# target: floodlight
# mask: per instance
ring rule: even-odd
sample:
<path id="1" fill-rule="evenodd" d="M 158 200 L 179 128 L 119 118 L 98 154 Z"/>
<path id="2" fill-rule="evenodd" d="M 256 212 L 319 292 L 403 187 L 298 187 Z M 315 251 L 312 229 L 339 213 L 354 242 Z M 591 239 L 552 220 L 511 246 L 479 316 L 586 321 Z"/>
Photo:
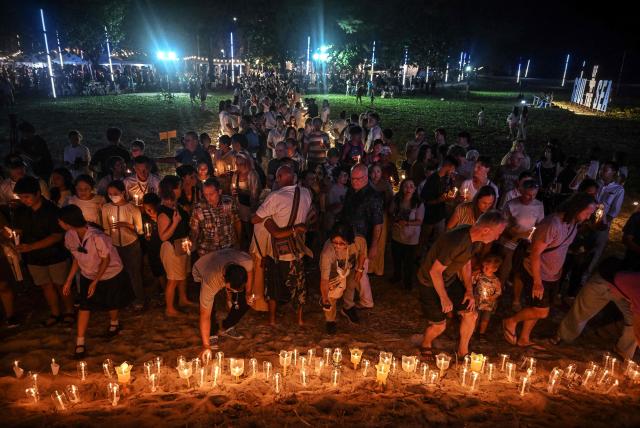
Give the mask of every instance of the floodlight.
<path id="1" fill-rule="evenodd" d="M 314 53 L 312 56 L 313 60 L 318 61 L 320 59 L 320 55 L 318 53 Z"/>
<path id="2" fill-rule="evenodd" d="M 468 73 L 469 72 L 472 70 L 472 67 L 469 65 L 467 65 L 465 69 Z"/>
<path id="3" fill-rule="evenodd" d="M 157 54 L 157 58 L 161 60 L 166 60 L 166 55 L 164 51 L 158 51 Z"/>

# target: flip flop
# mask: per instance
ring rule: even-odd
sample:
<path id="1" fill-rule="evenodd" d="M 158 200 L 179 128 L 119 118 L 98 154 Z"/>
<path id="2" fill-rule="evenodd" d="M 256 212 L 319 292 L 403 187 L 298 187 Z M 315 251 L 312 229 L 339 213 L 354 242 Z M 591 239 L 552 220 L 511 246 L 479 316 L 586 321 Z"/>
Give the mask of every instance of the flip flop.
<path id="1" fill-rule="evenodd" d="M 525 345 L 521 345 L 517 344 L 518 347 L 526 349 L 530 349 L 540 351 L 546 351 L 547 349 L 543 346 L 533 342 L 529 342 L 531 343 Z"/>
<path id="2" fill-rule="evenodd" d="M 503 319 L 502 324 L 503 334 L 504 338 L 510 345 L 515 346 L 517 345 L 517 336 L 513 333 L 508 330 L 505 325 L 505 321 Z"/>

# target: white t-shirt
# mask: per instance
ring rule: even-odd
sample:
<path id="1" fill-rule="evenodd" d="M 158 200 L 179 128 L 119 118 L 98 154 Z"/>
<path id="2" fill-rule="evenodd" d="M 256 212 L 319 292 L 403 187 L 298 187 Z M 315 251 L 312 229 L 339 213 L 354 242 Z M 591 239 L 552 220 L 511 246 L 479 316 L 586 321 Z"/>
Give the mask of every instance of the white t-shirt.
<path id="1" fill-rule="evenodd" d="M 240 265 L 244 267 L 250 276 L 253 270 L 253 261 L 250 255 L 242 251 L 231 248 L 225 248 L 205 255 L 199 258 L 193 266 L 192 271 L 194 281 L 201 283 L 200 298 L 200 307 L 209 311 L 213 305 L 215 296 L 219 291 L 225 287 L 224 274 L 227 265 L 232 263 Z"/>
<path id="2" fill-rule="evenodd" d="M 68 230 L 65 234 L 65 246 L 71 253 L 78 264 L 81 273 L 85 278 L 93 280 L 97 276 L 102 258 L 109 257 L 109 263 L 105 271 L 100 280 L 107 280 L 113 278 L 122 271 L 123 265 L 115 247 L 113 246 L 110 238 L 102 232 L 92 227 L 88 227 L 84 239 L 80 240 L 78 233 L 74 230 Z"/>
<path id="3" fill-rule="evenodd" d="M 499 209 L 503 209 L 509 201 L 510 201 L 521 196 L 521 194 L 518 188 L 513 188 L 515 189 L 510 190 L 506 193 L 505 194 L 498 207 Z"/>
<path id="4" fill-rule="evenodd" d="M 473 183 L 473 179 L 468 179 L 464 181 L 459 190 L 459 195 L 465 195 L 465 189 L 466 191 L 466 201 L 471 201 L 479 189 L 476 189 Z M 499 198 L 499 193 L 497 185 L 490 180 L 489 179 L 486 185 L 491 186 L 495 190 L 496 196 L 496 202 Z"/>
<path id="5" fill-rule="evenodd" d="M 65 205 L 70 205 L 72 204 L 78 206 L 82 211 L 84 217 L 86 221 L 96 223 L 94 224 L 102 225 L 101 210 L 105 202 L 105 198 L 100 195 L 95 195 L 92 199 L 88 200 L 83 200 L 74 195 L 73 195 L 66 199 Z"/>
<path id="6" fill-rule="evenodd" d="M 233 126 L 233 122 L 230 117 L 229 113 L 225 110 L 224 110 L 219 113 L 220 131 L 223 134 L 228 136 L 232 136 L 233 132 L 232 131 L 228 129 L 228 127 L 229 123 L 232 127 Z"/>
<path id="7" fill-rule="evenodd" d="M 124 247 L 132 244 L 138 240 L 138 235 L 143 234 L 143 229 L 141 213 L 139 208 L 130 203 L 122 205 L 115 205 L 111 203 L 106 203 L 102 209 L 102 224 L 106 233 L 110 235 L 114 246 Z M 135 231 L 124 227 L 115 229 L 111 227 L 113 219 L 117 223 L 124 222 L 134 226 Z"/>
<path id="8" fill-rule="evenodd" d="M 534 226 L 541 222 L 544 218 L 544 207 L 542 202 L 536 199 L 527 205 L 522 204 L 519 199 L 514 199 L 505 204 L 504 212 L 509 220 L 509 225 L 516 224 L 516 231 L 520 233 L 531 231 L 533 226 Z M 517 245 L 517 240 L 501 238 L 500 243 L 506 248 L 514 250 Z"/>
<path id="9" fill-rule="evenodd" d="M 378 139 L 382 139 L 382 131 L 380 127 L 381 126 L 376 125 L 376 126 L 369 130 L 365 146 L 365 152 L 369 152 L 370 150 L 373 146 L 373 142 Z"/>
<path id="10" fill-rule="evenodd" d="M 273 159 L 275 156 L 275 148 L 276 144 L 280 142 L 285 140 L 286 131 L 283 127 L 282 131 L 279 131 L 277 127 L 270 130 L 268 134 L 267 141 L 267 146 L 272 152 Z"/>
<path id="11" fill-rule="evenodd" d="M 274 255 L 271 246 L 271 236 L 264 226 L 264 222 L 270 217 L 278 227 L 286 227 L 290 218 L 296 185 L 284 187 L 276 191 L 271 192 L 257 210 L 256 215 L 265 221 L 254 225 L 254 234 L 256 239 L 252 241 L 251 248 L 251 252 L 263 257 Z M 294 224 L 305 223 L 311 207 L 311 195 L 308 189 L 299 186 L 300 192 L 300 198 L 299 205 Z M 286 256 L 279 259 L 283 261 L 292 261 L 294 256 Z M 256 248 L 256 241 L 257 241 L 260 249 Z"/>
<path id="12" fill-rule="evenodd" d="M 160 178 L 157 176 L 151 173 L 145 182 L 140 181 L 135 174 L 125 178 L 123 182 L 125 186 L 127 198 L 130 202 L 135 202 L 135 195 L 138 195 L 138 205 L 142 204 L 142 201 L 145 194 L 152 193 L 158 194 Z"/>
<path id="13" fill-rule="evenodd" d="M 322 122 L 323 123 L 327 123 L 329 119 L 330 113 L 330 109 L 329 107 L 326 107 L 322 108 L 320 115 Z"/>
<path id="14" fill-rule="evenodd" d="M 87 166 L 83 167 L 79 169 L 74 169 L 70 168 L 71 173 L 74 178 L 81 174 L 84 174 L 89 172 L 88 166 L 91 160 L 90 150 L 85 146 L 81 144 L 74 147 L 73 145 L 68 145 L 64 148 L 63 157 L 63 162 L 73 165 L 78 158 L 85 162 Z"/>

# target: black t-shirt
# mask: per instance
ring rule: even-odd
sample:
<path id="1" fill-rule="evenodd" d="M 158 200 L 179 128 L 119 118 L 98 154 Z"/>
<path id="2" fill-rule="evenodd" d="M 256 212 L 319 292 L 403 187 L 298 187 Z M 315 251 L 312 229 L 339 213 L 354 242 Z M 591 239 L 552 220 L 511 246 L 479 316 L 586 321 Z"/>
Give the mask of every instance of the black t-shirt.
<path id="1" fill-rule="evenodd" d="M 623 229 L 623 235 L 627 235 L 631 236 L 633 241 L 636 245 L 640 245 L 640 212 L 635 212 L 627 221 Z M 633 251 L 627 249 L 625 253 L 624 263 L 625 269 L 636 271 L 640 271 L 640 255 Z"/>
<path id="2" fill-rule="evenodd" d="M 167 241 L 172 242 L 177 239 L 182 239 L 188 237 L 190 232 L 189 223 L 189 214 L 183 209 L 178 205 L 177 208 L 180 215 L 181 219 L 172 236 Z M 158 209 L 158 215 L 163 213 L 172 221 L 173 217 L 174 209 L 161 205 Z"/>
<path id="3" fill-rule="evenodd" d="M 476 248 L 482 245 L 479 243 L 472 243 L 470 233 L 471 225 L 461 225 L 447 232 L 439 237 L 430 249 L 420 265 L 417 275 L 419 280 L 423 285 L 433 287 L 433 283 L 429 272 L 437 259 L 442 265 L 447 267 L 442 275 L 446 287 L 448 286 L 463 267 L 471 258 Z"/>
<path id="4" fill-rule="evenodd" d="M 25 207 L 20 208 L 15 218 L 16 229 L 22 230 L 21 243 L 30 244 L 46 238 L 53 234 L 64 234 L 64 232 L 58 223 L 58 207 L 48 200 L 42 198 L 42 205 L 37 211 L 33 211 L 31 208 Z M 28 265 L 44 266 L 52 265 L 67 260 L 69 255 L 64 245 L 64 241 L 62 240 L 52 246 L 45 248 L 24 253 L 21 254 Z"/>
<path id="5" fill-rule="evenodd" d="M 427 179 L 420 195 L 425 205 L 425 209 L 424 224 L 434 224 L 446 218 L 446 206 L 445 202 L 441 202 L 434 204 L 428 204 L 428 202 L 436 200 L 448 191 L 448 176 L 440 177 L 437 172 L 430 175 Z"/>
<path id="6" fill-rule="evenodd" d="M 44 139 L 37 135 L 35 135 L 31 138 L 21 140 L 17 147 L 17 151 L 26 155 L 32 160 L 31 167 L 35 175 L 45 180 L 48 180 L 53 169 L 53 161 L 47 145 Z"/>
<path id="7" fill-rule="evenodd" d="M 354 191 L 353 188 L 349 188 L 345 196 L 344 207 L 341 214 L 341 221 L 352 226 L 356 234 L 364 237 L 370 246 L 372 237 L 373 227 L 383 223 L 383 196 L 369 185 L 358 191 Z"/>
<path id="8" fill-rule="evenodd" d="M 181 150 L 175 157 L 176 162 L 185 165 L 192 165 L 195 169 L 199 163 L 203 162 L 207 164 L 209 168 L 209 171 L 213 171 L 213 167 L 212 163 L 211 156 L 208 152 L 203 149 L 202 146 L 198 145 L 195 151 L 191 152 L 185 149 Z"/>
<path id="9" fill-rule="evenodd" d="M 118 143 L 117 145 L 112 144 L 100 149 L 93 154 L 90 164 L 93 165 L 99 165 L 100 171 L 99 178 L 101 178 L 109 173 L 108 168 L 108 160 L 112 157 L 117 156 L 121 157 L 125 160 L 126 164 L 129 164 L 131 160 L 129 152 L 125 147 Z"/>

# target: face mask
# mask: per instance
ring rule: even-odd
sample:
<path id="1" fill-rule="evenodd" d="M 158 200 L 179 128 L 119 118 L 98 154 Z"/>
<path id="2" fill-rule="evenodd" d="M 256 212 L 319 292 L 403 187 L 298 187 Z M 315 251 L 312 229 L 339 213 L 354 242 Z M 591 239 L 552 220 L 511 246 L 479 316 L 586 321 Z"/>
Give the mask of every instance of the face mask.
<path id="1" fill-rule="evenodd" d="M 115 196 L 110 196 L 111 201 L 115 204 L 120 203 L 123 199 L 123 197 L 119 195 L 113 195 Z"/>

